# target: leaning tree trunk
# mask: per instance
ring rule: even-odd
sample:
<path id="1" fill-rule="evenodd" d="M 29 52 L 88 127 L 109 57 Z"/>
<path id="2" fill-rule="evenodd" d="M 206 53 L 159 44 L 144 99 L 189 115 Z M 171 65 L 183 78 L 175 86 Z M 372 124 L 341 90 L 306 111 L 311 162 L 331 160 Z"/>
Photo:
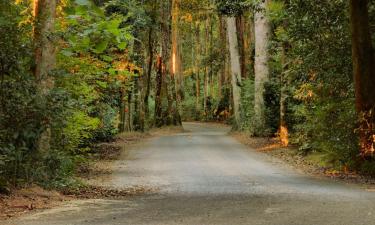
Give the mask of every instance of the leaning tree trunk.
<path id="1" fill-rule="evenodd" d="M 227 31 L 229 42 L 230 57 L 231 65 L 232 88 L 233 100 L 233 110 L 235 122 L 234 123 L 234 128 L 236 129 L 239 127 L 240 123 L 240 112 L 241 90 L 241 74 L 240 57 L 238 49 L 238 41 L 237 36 L 236 21 L 235 17 L 227 17 Z"/>
<path id="2" fill-rule="evenodd" d="M 375 62 L 370 30 L 368 10 L 368 0 L 350 0 L 350 11 L 352 35 L 352 53 L 356 99 L 356 109 L 360 118 L 360 127 L 359 131 L 361 156 L 366 157 L 373 156 L 374 152 L 375 124 L 375 67 Z"/>
<path id="3" fill-rule="evenodd" d="M 268 45 L 270 37 L 270 25 L 268 19 L 266 15 L 266 7 L 269 0 L 265 0 L 261 2 L 261 10 L 255 11 L 255 22 L 254 20 L 255 28 L 255 63 L 254 67 L 255 77 L 255 86 L 254 113 L 254 119 L 255 129 L 261 132 L 265 130 L 266 126 L 265 113 L 265 85 L 269 80 L 269 71 L 268 62 L 269 58 L 268 49 Z"/>
<path id="4" fill-rule="evenodd" d="M 34 74 L 36 79 L 38 83 L 38 89 L 41 94 L 46 95 L 53 86 L 54 85 L 52 77 L 50 76 L 50 72 L 55 68 L 56 60 L 56 51 L 55 46 L 53 42 L 53 35 L 55 23 L 57 0 L 34 0 L 34 14 L 35 18 L 34 33 L 35 54 L 34 58 L 35 62 L 35 67 Z M 38 149 L 41 151 L 46 151 L 50 149 L 50 145 L 51 133 L 50 124 L 45 124 L 45 131 L 42 133 L 38 142 Z M 45 121 L 50 121 L 47 117 Z"/>

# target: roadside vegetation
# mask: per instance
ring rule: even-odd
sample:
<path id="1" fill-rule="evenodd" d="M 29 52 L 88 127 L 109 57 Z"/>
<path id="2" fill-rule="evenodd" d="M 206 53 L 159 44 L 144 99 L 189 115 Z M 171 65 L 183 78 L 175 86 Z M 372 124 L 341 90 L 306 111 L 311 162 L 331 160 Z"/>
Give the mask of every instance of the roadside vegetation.
<path id="1" fill-rule="evenodd" d="M 153 128 L 182 125 L 182 121 L 219 121 L 229 123 L 234 130 L 243 132 L 249 137 L 274 137 L 283 147 L 292 146 L 300 156 L 315 156 L 314 160 L 335 170 L 354 171 L 367 176 L 375 176 L 374 146 L 375 142 L 375 61 L 373 49 L 375 29 L 375 3 L 366 1 L 323 0 L 318 2 L 310 0 L 198 0 L 2 0 L 0 6 L 0 191 L 4 193 L 34 184 L 51 189 L 64 190 L 81 185 L 77 173 L 93 160 L 103 146 L 108 146 L 126 132 L 144 133 Z M 107 157 L 118 158 L 118 149 L 113 152 L 107 149 Z"/>

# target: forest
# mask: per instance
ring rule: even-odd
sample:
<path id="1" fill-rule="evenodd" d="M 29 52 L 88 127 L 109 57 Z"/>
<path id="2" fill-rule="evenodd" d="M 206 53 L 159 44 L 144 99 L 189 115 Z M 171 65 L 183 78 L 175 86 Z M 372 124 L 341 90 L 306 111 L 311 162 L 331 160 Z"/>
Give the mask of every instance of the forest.
<path id="1" fill-rule="evenodd" d="M 146 132 L 154 127 L 181 126 L 182 121 L 223 122 L 231 125 L 233 131 L 245 132 L 248 136 L 277 138 L 283 146 L 296 147 L 302 156 L 320 152 L 322 162 L 329 163 L 339 170 L 351 170 L 369 176 L 375 175 L 375 60 L 373 45 L 375 41 L 375 2 L 366 0 L 122 0 L 0 0 L 0 191 L 35 184 L 48 188 L 60 188 L 74 184 L 77 165 L 89 159 L 96 144 L 113 140 L 117 134 L 125 132 Z"/>

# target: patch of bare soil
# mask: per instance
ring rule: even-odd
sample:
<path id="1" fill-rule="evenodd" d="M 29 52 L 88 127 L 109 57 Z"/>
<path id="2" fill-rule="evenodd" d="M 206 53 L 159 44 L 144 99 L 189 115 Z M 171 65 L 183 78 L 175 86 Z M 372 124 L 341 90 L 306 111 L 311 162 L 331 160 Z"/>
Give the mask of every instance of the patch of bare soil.
<path id="1" fill-rule="evenodd" d="M 318 177 L 326 177 L 335 180 L 343 181 L 350 184 L 357 184 L 364 185 L 368 191 L 375 191 L 375 178 L 364 176 L 359 174 L 354 171 L 350 171 L 346 168 L 339 169 L 329 166 L 322 166 L 317 163 L 317 161 L 310 160 L 305 156 L 299 153 L 298 150 L 292 147 L 283 147 L 277 138 L 257 138 L 249 136 L 245 133 L 239 132 L 235 132 L 231 134 L 235 138 L 240 142 L 259 152 L 261 152 L 271 156 L 279 159 L 285 162 L 290 166 L 304 173 L 312 175 Z"/>
<path id="2" fill-rule="evenodd" d="M 9 195 L 0 195 L 0 221 L 2 220 L 11 218 L 37 209 L 47 209 L 58 205 L 65 201 L 70 200 L 70 197 L 62 195 L 62 194 L 55 191 L 48 191 L 36 186 L 35 187 L 27 188 L 19 190 L 14 191 Z"/>

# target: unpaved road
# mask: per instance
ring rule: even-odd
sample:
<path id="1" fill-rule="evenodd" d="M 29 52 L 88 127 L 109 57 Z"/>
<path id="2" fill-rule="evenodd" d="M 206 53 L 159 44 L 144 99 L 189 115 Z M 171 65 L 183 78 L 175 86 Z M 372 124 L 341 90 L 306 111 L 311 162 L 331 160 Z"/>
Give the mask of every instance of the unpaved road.
<path id="1" fill-rule="evenodd" d="M 111 184 L 119 187 L 142 186 L 159 188 L 157 194 L 132 197 L 125 200 L 92 200 L 72 202 L 62 207 L 33 214 L 8 223 L 18 225 L 136 225 L 140 224 L 161 225 L 207 225 L 211 224 L 234 225 L 244 224 L 255 225 L 375 225 L 375 194 L 356 187 L 321 179 L 310 178 L 297 173 L 285 167 L 277 160 L 248 149 L 226 134 L 229 129 L 216 125 L 188 123 L 183 125 L 188 132 L 154 139 L 131 151 L 124 160 L 118 161 Z"/>

